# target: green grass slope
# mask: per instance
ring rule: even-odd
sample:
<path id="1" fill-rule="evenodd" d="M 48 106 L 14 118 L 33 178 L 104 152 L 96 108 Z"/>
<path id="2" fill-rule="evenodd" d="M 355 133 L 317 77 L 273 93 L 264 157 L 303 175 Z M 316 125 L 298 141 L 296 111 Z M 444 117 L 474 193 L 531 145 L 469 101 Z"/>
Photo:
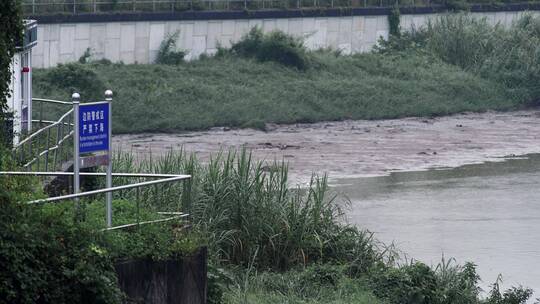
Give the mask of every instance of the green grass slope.
<path id="1" fill-rule="evenodd" d="M 487 80 L 429 56 L 415 54 L 401 55 L 366 54 L 350 56 L 338 56 L 328 53 L 314 53 L 311 67 L 302 71 L 272 62 L 264 62 L 232 56 L 217 57 L 174 65 L 72 64 L 44 70 L 35 70 L 34 79 L 35 97 L 68 99 L 72 91 L 80 91 L 84 101 L 99 99 L 107 87 L 115 92 L 113 111 L 115 133 L 166 132 L 204 129 L 219 126 L 264 128 L 264 123 L 291 123 L 351 119 L 380 119 L 410 116 L 429 116 L 444 115 L 467 111 L 506 110 L 520 107 L 520 102 L 507 96 L 503 87 L 493 81 Z"/>

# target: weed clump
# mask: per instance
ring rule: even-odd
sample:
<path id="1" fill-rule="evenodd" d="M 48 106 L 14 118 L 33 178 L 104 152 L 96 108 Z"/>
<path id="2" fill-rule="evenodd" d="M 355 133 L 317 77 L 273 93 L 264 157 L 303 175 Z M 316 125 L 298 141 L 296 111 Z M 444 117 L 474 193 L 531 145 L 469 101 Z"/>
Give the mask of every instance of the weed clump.
<path id="1" fill-rule="evenodd" d="M 254 58 L 262 62 L 270 61 L 279 63 L 290 67 L 294 67 L 300 70 L 304 70 L 308 68 L 309 64 L 309 58 L 308 53 L 301 39 L 292 36 L 280 31 L 274 31 L 265 35 L 260 28 L 255 27 L 239 41 L 233 44 L 230 50 L 233 54 L 243 57 L 250 58 Z"/>
<path id="2" fill-rule="evenodd" d="M 66 95 L 76 92 L 80 93 L 84 100 L 99 100 L 103 98 L 103 93 L 106 89 L 105 84 L 94 69 L 86 65 L 75 63 L 71 63 L 67 64 L 61 64 L 56 68 L 48 70 L 46 76 L 51 82 L 44 89 L 47 91 L 62 91 Z"/>
<path id="3" fill-rule="evenodd" d="M 184 62 L 184 58 L 186 54 L 184 51 L 177 50 L 176 41 L 179 35 L 179 32 L 175 32 L 175 33 L 167 36 L 162 42 L 159 49 L 155 62 L 156 64 L 173 65 L 177 65 Z"/>

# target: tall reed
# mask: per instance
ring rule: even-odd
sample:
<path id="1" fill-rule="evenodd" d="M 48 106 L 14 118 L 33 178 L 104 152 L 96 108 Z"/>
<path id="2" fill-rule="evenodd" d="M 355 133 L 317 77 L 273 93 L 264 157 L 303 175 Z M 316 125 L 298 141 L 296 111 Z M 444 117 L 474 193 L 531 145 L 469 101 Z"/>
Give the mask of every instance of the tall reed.
<path id="1" fill-rule="evenodd" d="M 290 188 L 287 163 L 274 162 L 269 165 L 261 161 L 253 160 L 250 152 L 243 150 L 217 154 L 204 164 L 200 162 L 192 155 L 187 155 L 184 151 L 171 152 L 158 159 L 135 160 L 132 155 L 120 154 L 115 158 L 115 170 L 134 172 L 188 173 L 194 177 L 188 185 L 169 185 L 159 188 L 156 198 L 151 189 L 141 190 L 139 199 L 143 199 L 146 205 L 173 210 L 182 210 L 190 213 L 191 220 L 195 228 L 205 235 L 212 252 L 222 261 L 246 266 L 251 260 L 257 268 L 286 269 L 298 264 L 306 264 L 318 261 L 343 260 L 354 261 L 363 268 L 376 259 L 370 235 L 346 224 L 343 217 L 344 202 L 340 202 L 329 190 L 326 176 L 313 176 L 309 185 L 305 188 Z M 133 197 L 133 192 L 126 195 Z"/>

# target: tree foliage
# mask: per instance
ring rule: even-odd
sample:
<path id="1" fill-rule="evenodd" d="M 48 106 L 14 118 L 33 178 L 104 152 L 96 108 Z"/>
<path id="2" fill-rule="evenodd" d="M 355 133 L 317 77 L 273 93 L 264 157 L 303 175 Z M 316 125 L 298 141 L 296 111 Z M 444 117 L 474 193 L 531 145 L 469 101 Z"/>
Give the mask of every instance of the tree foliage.
<path id="1" fill-rule="evenodd" d="M 21 41 L 22 37 L 22 12 L 21 12 L 19 0 L 4 0 L 0 2 L 0 144 L 3 143 L 2 139 L 3 133 L 1 132 L 4 125 L 4 121 L 6 117 L 7 103 L 7 97 L 10 96 L 9 85 L 11 78 L 11 70 L 10 66 L 12 58 L 15 52 L 15 48 L 18 41 Z"/>
<path id="2" fill-rule="evenodd" d="M 95 244 L 96 235 L 93 231 L 82 225 L 78 224 L 57 209 L 51 211 L 37 205 L 29 205 L 23 202 L 40 197 L 41 184 L 32 178 L 0 175 L 0 304 L 38 303 L 119 304 L 123 298 L 117 286 L 116 276 L 110 259 L 106 251 Z M 17 170 L 6 150 L 0 147 L 0 170 Z"/>

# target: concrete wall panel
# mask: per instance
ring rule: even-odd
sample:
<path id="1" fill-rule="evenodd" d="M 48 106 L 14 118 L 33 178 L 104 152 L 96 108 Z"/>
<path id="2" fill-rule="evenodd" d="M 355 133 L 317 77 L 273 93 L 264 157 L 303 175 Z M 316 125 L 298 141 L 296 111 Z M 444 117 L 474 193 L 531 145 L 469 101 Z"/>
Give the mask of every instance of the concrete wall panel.
<path id="1" fill-rule="evenodd" d="M 86 40 L 90 39 L 90 24 L 86 23 L 80 23 L 75 25 L 75 39 L 80 40 Z"/>
<path id="2" fill-rule="evenodd" d="M 33 66 L 38 68 L 55 66 L 59 63 L 77 60 L 90 47 L 93 59 L 105 58 L 114 61 L 145 64 L 154 62 L 157 52 L 166 35 L 178 32 L 177 47 L 186 51 L 188 60 L 198 58 L 201 53 L 215 53 L 218 41 L 223 47 L 229 47 L 232 42 L 237 41 L 256 25 L 266 32 L 278 29 L 295 36 L 304 38 L 306 47 L 313 49 L 329 47 L 342 50 L 345 54 L 370 51 L 380 37 L 387 38 L 389 30 L 387 16 L 347 16 L 345 17 L 321 17 L 262 19 L 172 21 L 153 22 L 147 21 L 97 23 L 57 24 L 39 24 L 38 29 L 38 44 L 33 52 Z M 474 13 L 474 17 L 485 18 L 492 24 L 498 23 L 508 26 L 525 12 L 497 12 L 495 13 Z M 407 15 L 401 15 L 401 26 L 403 30 L 410 30 L 412 26 L 419 27 L 424 26 L 430 18 L 435 18 L 441 15 Z M 538 16 L 540 12 L 527 12 Z"/>
<path id="3" fill-rule="evenodd" d="M 235 32 L 233 36 L 235 41 L 236 41 L 240 40 L 242 36 L 249 32 L 250 28 L 249 26 L 249 22 L 246 20 L 240 20 L 235 22 Z"/>
<path id="4" fill-rule="evenodd" d="M 104 58 L 105 54 L 106 36 L 106 24 L 92 24 L 90 28 L 90 47 L 94 58 Z"/>
<path id="5" fill-rule="evenodd" d="M 135 50 L 135 24 L 131 23 L 127 24 L 122 24 L 120 34 L 121 32 L 120 39 L 120 51 L 123 52 L 134 52 Z"/>
<path id="6" fill-rule="evenodd" d="M 207 43 L 206 48 L 211 49 L 216 49 L 217 45 L 217 43 L 219 40 L 222 34 L 222 23 L 223 22 L 219 21 L 208 22 L 208 26 Z"/>
<path id="7" fill-rule="evenodd" d="M 302 24 L 302 19 L 298 18 L 293 18 L 295 19 L 290 19 L 289 22 L 288 33 L 294 35 L 298 36 L 302 36 L 302 29 L 303 31 Z"/>
<path id="8" fill-rule="evenodd" d="M 80 57 L 81 58 L 88 48 L 90 48 L 90 40 L 88 39 L 83 40 L 77 39 L 79 40 L 75 40 L 75 52 L 74 57 L 77 61 Z"/>
<path id="9" fill-rule="evenodd" d="M 289 19 L 277 19 L 276 22 L 276 28 L 279 30 L 287 33 L 289 30 Z"/>
<path id="10" fill-rule="evenodd" d="M 59 49 L 59 41 L 49 41 L 49 62 L 50 66 L 56 66 L 59 62 L 59 58 L 60 54 Z"/>
<path id="11" fill-rule="evenodd" d="M 105 48 L 104 53 L 105 58 L 111 60 L 112 62 L 116 62 L 120 61 L 120 39 L 116 38 L 110 38 L 112 39 L 107 39 Z"/>

